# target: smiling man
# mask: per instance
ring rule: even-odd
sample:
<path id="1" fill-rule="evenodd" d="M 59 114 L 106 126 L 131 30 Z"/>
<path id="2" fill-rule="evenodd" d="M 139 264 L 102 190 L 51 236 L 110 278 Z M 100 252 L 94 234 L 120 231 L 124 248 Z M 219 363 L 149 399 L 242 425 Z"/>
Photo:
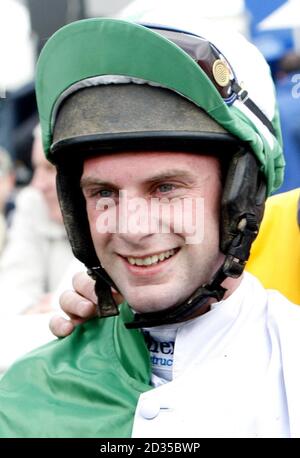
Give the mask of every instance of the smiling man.
<path id="1" fill-rule="evenodd" d="M 167 26 L 141 25 L 119 20 L 95 19 L 71 24 L 57 32 L 44 48 L 37 70 L 37 96 L 46 155 L 57 166 L 57 184 L 64 221 L 75 256 L 86 265 L 89 275 L 94 279 L 99 317 L 77 327 L 71 335 L 37 350 L 14 365 L 0 383 L 0 432 L 5 437 L 285 437 L 300 436 L 298 361 L 300 310 L 278 293 L 266 291 L 255 278 L 242 272 L 261 222 L 266 195 L 281 184 L 284 163 L 274 91 L 268 67 L 258 51 L 241 37 L 220 34 L 210 41 L 204 30 L 183 24 L 184 31 Z M 114 299 L 116 291 L 127 301 L 118 307 Z"/>
<path id="2" fill-rule="evenodd" d="M 220 167 L 217 158 L 188 153 L 175 152 L 176 170 L 174 170 L 174 152 L 127 152 L 87 159 L 84 164 L 81 186 L 85 197 L 88 219 L 94 246 L 102 266 L 111 278 L 117 279 L 118 289 L 122 291 L 130 305 L 138 312 L 150 312 L 164 309 L 182 302 L 196 290 L 199 285 L 209 281 L 211 273 L 217 270 L 223 258 L 219 250 L 219 219 L 221 190 Z M 128 207 L 137 197 L 141 205 L 142 198 L 149 207 L 149 215 L 142 211 L 145 223 L 142 231 L 138 224 L 136 230 L 131 222 L 124 232 L 102 234 L 98 232 L 99 202 L 103 193 L 106 197 L 103 208 L 108 196 L 119 203 L 121 190 L 127 194 L 127 209 L 123 208 L 122 220 L 137 219 L 138 204 L 131 212 Z M 196 203 L 197 199 L 204 202 L 204 211 L 200 215 L 204 224 L 204 235 L 205 243 L 187 244 L 190 234 L 182 232 L 178 233 L 174 232 L 174 222 L 163 208 L 170 205 L 176 199 L 181 203 L 187 199 Z M 183 206 L 177 209 L 176 218 L 182 221 L 182 228 L 186 227 L 191 215 L 189 206 L 185 215 Z M 156 213 L 152 201 L 156 202 L 166 199 Z M 159 217 L 161 213 L 160 224 L 155 227 L 151 220 Z M 107 212 L 115 208 L 112 204 L 109 209 L 104 211 L 107 219 Z"/>

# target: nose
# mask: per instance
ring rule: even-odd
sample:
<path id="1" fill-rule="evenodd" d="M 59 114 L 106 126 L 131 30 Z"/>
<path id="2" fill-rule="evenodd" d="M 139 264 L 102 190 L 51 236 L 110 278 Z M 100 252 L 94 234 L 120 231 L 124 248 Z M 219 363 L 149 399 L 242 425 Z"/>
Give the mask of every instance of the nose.
<path id="1" fill-rule="evenodd" d="M 148 199 L 137 197 L 129 198 L 120 202 L 118 214 L 118 237 L 133 249 L 140 247 L 146 243 L 149 243 L 149 239 L 155 234 L 159 233 L 159 214 L 155 214 L 153 206 Z"/>

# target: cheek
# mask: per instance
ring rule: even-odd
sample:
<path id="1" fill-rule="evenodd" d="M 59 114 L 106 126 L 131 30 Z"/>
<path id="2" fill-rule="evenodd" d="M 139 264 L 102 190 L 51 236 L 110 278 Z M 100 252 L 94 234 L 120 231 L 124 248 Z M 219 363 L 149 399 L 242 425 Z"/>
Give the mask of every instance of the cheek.
<path id="1" fill-rule="evenodd" d="M 219 243 L 220 232 L 219 215 L 219 209 L 217 208 L 210 208 L 212 209 L 207 208 L 204 212 L 204 239 L 208 244 L 212 244 Z"/>
<path id="2" fill-rule="evenodd" d="M 103 228 L 103 224 L 102 224 L 100 228 L 101 221 L 103 223 L 103 218 L 104 213 L 99 212 L 96 208 L 96 205 L 93 203 L 88 203 L 86 207 L 87 211 L 88 220 L 90 228 L 91 235 L 95 250 L 99 258 L 100 253 L 105 256 L 105 250 L 108 245 L 109 241 L 111 237 L 111 233 Z"/>
<path id="3" fill-rule="evenodd" d="M 195 197 L 182 200 L 181 210 L 177 211 L 172 222 L 174 231 L 183 235 L 186 241 L 186 244 L 200 244 L 206 241 L 218 239 L 219 229 L 219 199 L 206 196 L 204 197 Z"/>
<path id="4" fill-rule="evenodd" d="M 91 204 L 93 203 L 88 202 L 86 205 L 87 216 L 91 234 L 93 242 L 96 248 L 96 243 L 99 235 L 97 229 L 97 218 L 99 214 L 96 210 L 95 205 Z"/>
<path id="5" fill-rule="evenodd" d="M 220 181 L 217 181 L 214 187 L 211 191 L 211 193 L 206 195 L 205 199 L 204 208 L 204 213 L 205 221 L 206 225 L 211 226 L 215 226 L 213 227 L 219 228 L 220 218 L 221 201 L 222 195 L 222 190 Z"/>
<path id="6" fill-rule="evenodd" d="M 91 202 L 86 202 L 86 210 L 89 224 L 91 231 L 92 232 L 94 224 L 93 223 L 93 222 L 95 218 L 95 206 L 90 203 Z"/>

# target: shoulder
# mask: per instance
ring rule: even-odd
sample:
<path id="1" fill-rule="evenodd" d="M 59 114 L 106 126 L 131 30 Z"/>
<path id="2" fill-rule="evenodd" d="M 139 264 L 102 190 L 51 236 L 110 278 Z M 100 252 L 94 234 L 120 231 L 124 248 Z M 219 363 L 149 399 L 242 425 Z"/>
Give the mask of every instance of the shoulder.
<path id="1" fill-rule="evenodd" d="M 126 372 L 130 374 L 131 370 L 128 363 L 124 370 L 123 360 L 127 362 L 129 350 L 133 358 L 137 359 L 137 355 L 142 354 L 141 342 L 142 336 L 137 330 L 133 332 L 126 329 L 124 324 L 132 314 L 123 304 L 120 315 L 104 319 L 95 318 L 76 327 L 72 334 L 67 337 L 54 340 L 32 351 L 14 363 L 3 377 L 0 383 L 0 397 L 2 388 L 24 393 L 29 385 L 41 387 L 45 384 L 45 388 L 50 389 L 48 385 L 50 383 L 65 391 L 66 374 L 71 374 L 83 383 L 84 379 L 88 379 L 92 376 L 97 376 L 99 382 L 107 369 L 111 372 Z M 24 377 L 26 381 L 26 387 L 24 387 Z M 134 366 L 135 360 L 130 363 Z"/>
<path id="2" fill-rule="evenodd" d="M 49 369 L 51 367 L 58 373 L 69 365 L 70 367 L 73 365 L 74 372 L 78 370 L 76 363 L 80 358 L 83 352 L 96 352 L 98 348 L 98 340 L 94 338 L 101 333 L 101 346 L 105 347 L 109 345 L 107 340 L 111 335 L 111 326 L 109 320 L 104 320 L 94 319 L 76 327 L 72 334 L 64 338 L 56 339 L 42 346 L 37 348 L 18 360 L 13 365 L 4 376 L 1 382 L 1 387 L 3 381 L 10 377 L 11 373 L 26 370 L 30 367 L 30 378 L 34 379 L 33 375 L 34 371 L 38 372 Z M 84 371 L 85 364 L 79 369 Z M 106 356 L 105 353 L 101 356 Z"/>
<path id="3" fill-rule="evenodd" d="M 276 332 L 283 337 L 285 341 L 290 341 L 294 340 L 297 341 L 300 349 L 300 306 L 290 301 L 277 290 L 267 290 L 267 314 L 269 327 L 276 329 Z"/>
<path id="4" fill-rule="evenodd" d="M 97 399 L 97 387 L 94 381 L 107 377 L 108 364 L 114 365 L 113 358 L 104 349 L 102 353 L 96 351 L 94 334 L 99 327 L 100 320 L 94 320 L 78 327 L 71 336 L 51 342 L 33 351 L 13 364 L 0 381 L 0 437 L 61 437 L 65 434 L 72 436 L 72 416 L 83 406 L 79 415 L 83 415 L 88 403 L 86 399 L 88 388 L 90 397 Z M 102 345 L 106 348 L 106 339 L 104 335 L 98 332 Z M 65 427 L 63 418 L 69 418 Z M 79 429 L 76 434 L 80 434 Z"/>
<path id="5" fill-rule="evenodd" d="M 244 273 L 247 280 L 248 291 L 251 291 L 251 296 L 252 306 L 261 308 L 261 313 L 270 336 L 272 335 L 277 341 L 282 348 L 293 347 L 300 348 L 300 307 L 291 301 L 277 290 L 264 288 L 261 282 L 254 276 L 248 273 Z"/>
<path id="6" fill-rule="evenodd" d="M 29 398 L 31 390 L 38 390 L 51 391 L 50 385 L 57 390 L 57 396 L 65 383 L 67 373 L 72 374 L 75 378 L 79 373 L 82 381 L 87 373 L 92 370 L 93 366 L 90 358 L 97 355 L 98 359 L 105 363 L 106 359 L 112 361 L 113 357 L 112 352 L 106 351 L 110 347 L 111 339 L 111 334 L 107 327 L 111 328 L 109 321 L 95 319 L 78 326 L 70 336 L 52 341 L 32 351 L 20 359 L 16 361 L 4 375 L 0 383 L 0 398 L 2 398 L 3 391 L 21 393 L 23 398 L 28 389 Z M 101 344 L 102 352 L 98 352 L 99 336 L 101 336 Z M 24 378 L 27 384 L 24 387 Z"/>
<path id="7" fill-rule="evenodd" d="M 136 362 L 142 363 L 142 356 L 139 361 L 134 353 L 131 360 L 127 354 L 123 362 L 118 352 L 118 326 L 124 326 L 124 321 L 118 317 L 112 317 L 104 320 L 95 319 L 77 327 L 71 336 L 50 343 L 34 351 L 14 364 L 3 377 L 0 383 L 0 437 L 129 437 L 136 404 L 140 393 L 149 389 L 149 373 L 145 370 L 141 371 Z M 135 365 L 135 371 L 132 377 L 124 362 Z M 140 354 L 139 345 L 135 341 L 136 353 Z"/>
<path id="8" fill-rule="evenodd" d="M 277 290 L 272 288 L 266 288 L 258 277 L 250 272 L 244 272 L 242 284 L 250 296 L 251 291 L 251 298 L 253 298 L 263 305 L 263 308 L 266 312 L 267 321 L 269 319 L 292 321 L 294 318 L 296 321 L 300 320 L 300 306 L 289 300 L 287 297 Z M 300 337 L 300 331 L 299 333 L 299 339 Z M 299 322 L 298 326 L 300 326 Z"/>

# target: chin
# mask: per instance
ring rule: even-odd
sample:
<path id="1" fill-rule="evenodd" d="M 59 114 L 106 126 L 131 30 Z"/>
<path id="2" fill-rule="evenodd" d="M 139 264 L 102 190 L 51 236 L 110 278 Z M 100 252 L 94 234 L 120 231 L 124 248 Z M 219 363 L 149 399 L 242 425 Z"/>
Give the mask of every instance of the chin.
<path id="1" fill-rule="evenodd" d="M 177 295 L 164 292 L 163 294 L 154 293 L 150 291 L 139 292 L 141 293 L 137 295 L 135 290 L 135 293 L 131 295 L 131 294 L 125 295 L 127 301 L 134 310 L 139 313 L 156 312 L 167 309 L 182 302 L 186 298 L 181 298 Z"/>

